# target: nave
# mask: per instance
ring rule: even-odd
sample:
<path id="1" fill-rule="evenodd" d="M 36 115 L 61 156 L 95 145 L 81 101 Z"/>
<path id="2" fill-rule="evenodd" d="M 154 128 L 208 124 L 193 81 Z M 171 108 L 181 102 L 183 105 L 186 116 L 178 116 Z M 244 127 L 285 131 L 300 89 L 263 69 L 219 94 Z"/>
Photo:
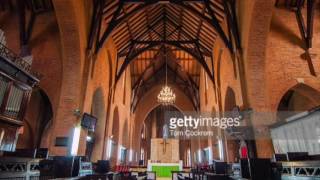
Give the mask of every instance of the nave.
<path id="1" fill-rule="evenodd" d="M 320 178 L 320 0 L 98 0 L 0 0 L 0 179 L 12 180 L 17 179 L 35 180 L 58 179 L 85 179 L 92 180 L 128 179 L 221 180 L 243 179 L 260 180 L 316 180 Z"/>

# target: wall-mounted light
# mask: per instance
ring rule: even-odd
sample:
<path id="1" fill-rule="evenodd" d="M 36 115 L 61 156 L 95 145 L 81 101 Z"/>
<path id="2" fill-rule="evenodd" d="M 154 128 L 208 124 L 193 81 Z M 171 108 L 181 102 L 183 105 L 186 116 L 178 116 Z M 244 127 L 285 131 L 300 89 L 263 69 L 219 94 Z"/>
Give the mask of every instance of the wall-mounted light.
<path id="1" fill-rule="evenodd" d="M 73 110 L 73 115 L 79 118 L 80 116 L 81 118 L 81 112 L 79 108 Z"/>
<path id="2" fill-rule="evenodd" d="M 87 136 L 86 139 L 89 143 L 90 142 L 92 141 L 92 137 L 91 136 Z"/>

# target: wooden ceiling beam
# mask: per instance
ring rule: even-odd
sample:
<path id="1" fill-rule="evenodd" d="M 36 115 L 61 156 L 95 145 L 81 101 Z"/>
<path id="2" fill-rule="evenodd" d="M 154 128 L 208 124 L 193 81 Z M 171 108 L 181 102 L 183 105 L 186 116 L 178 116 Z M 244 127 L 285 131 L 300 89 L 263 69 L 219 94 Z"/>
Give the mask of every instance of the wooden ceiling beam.
<path id="1" fill-rule="evenodd" d="M 179 69 L 178 67 L 180 66 L 177 61 L 177 59 L 172 51 L 173 50 L 169 50 L 169 55 L 171 54 L 170 58 L 170 62 L 174 61 L 175 65 L 168 63 L 168 69 L 169 77 L 171 73 L 175 74 L 175 75 L 173 79 L 168 79 L 171 80 L 182 89 L 183 89 L 185 94 L 189 97 L 195 108 L 198 108 L 199 102 L 199 89 L 198 91 L 199 86 L 194 82 L 189 73 Z M 135 85 L 132 87 L 134 92 L 134 97 L 132 102 L 137 102 L 147 89 L 160 81 L 160 77 L 163 77 L 163 74 L 161 73 L 165 67 L 165 64 L 162 64 L 159 68 L 155 69 L 155 63 L 151 63 L 145 70 L 141 75 L 139 78 L 141 80 L 136 81 Z M 145 77 L 145 72 L 149 70 L 150 68 L 154 68 L 152 70 L 152 75 Z M 162 58 L 161 53 L 164 49 L 160 49 L 157 56 L 158 58 Z M 185 72 L 187 79 L 182 78 L 185 76 L 180 74 Z M 133 107 L 136 103 L 132 103 Z M 162 60 L 163 62 L 163 59 L 159 59 Z M 145 79 L 144 81 L 142 80 Z"/>
<path id="2" fill-rule="evenodd" d="M 215 15 L 214 11 L 211 7 L 208 0 L 204 0 L 205 5 L 208 11 L 210 16 L 211 16 L 211 19 L 207 17 L 202 15 L 202 14 L 192 7 L 191 6 L 184 3 L 180 1 L 179 2 L 175 2 L 173 3 L 179 5 L 182 7 L 188 10 L 202 19 L 212 26 L 217 32 L 220 36 L 226 46 L 229 50 L 232 50 L 232 47 L 228 39 L 218 21 Z"/>
<path id="3" fill-rule="evenodd" d="M 307 0 L 307 18 L 306 23 L 303 17 L 302 12 L 303 0 L 297 0 L 297 4 L 296 9 L 295 11 L 299 27 L 300 33 L 305 42 L 306 48 L 307 49 L 311 48 L 312 47 L 313 29 L 314 20 L 315 8 L 315 0 Z"/>
<path id="4" fill-rule="evenodd" d="M 208 0 L 198 1 L 193 1 L 171 0 L 167 1 L 153 0 L 146 1 L 134 0 L 121 0 L 118 2 L 118 6 L 117 8 L 114 12 L 112 16 L 111 20 L 108 24 L 108 25 L 101 38 L 98 39 L 98 43 L 97 43 L 95 52 L 97 53 L 104 43 L 109 37 L 113 30 L 120 24 L 124 22 L 129 18 L 133 16 L 136 13 L 151 5 L 153 5 L 157 3 L 164 3 L 164 2 L 173 4 L 181 7 L 182 8 L 187 10 L 204 21 L 206 22 L 214 28 L 220 36 L 223 41 L 228 48 L 228 49 L 232 50 L 232 46 L 219 23 L 219 22 L 215 15 L 213 10 L 210 5 Z M 194 3 L 196 2 L 203 2 L 205 5 L 211 17 L 211 18 L 208 17 L 203 14 L 190 5 L 189 3 Z M 120 15 L 121 11 L 123 8 L 125 3 L 139 3 L 136 8 L 135 8 L 129 12 L 121 16 Z"/>
<path id="5" fill-rule="evenodd" d="M 201 45 L 199 45 L 202 50 L 203 48 L 203 53 L 208 56 L 211 56 L 211 52 L 208 48 Z M 187 30 L 185 31 L 181 30 L 181 34 L 183 34 L 189 39 L 193 39 L 193 38 L 191 34 Z M 180 25 L 178 25 L 173 21 L 171 21 L 173 20 L 169 18 L 168 21 L 174 25 L 176 27 Z M 194 39 L 196 40 L 193 40 L 193 42 L 200 41 L 199 39 Z M 195 36 L 195 37 L 199 38 L 196 36 Z"/>
<path id="6" fill-rule="evenodd" d="M 184 51 L 189 53 L 191 55 L 201 64 L 204 69 L 208 74 L 211 80 L 213 81 L 214 79 L 208 66 L 203 56 L 198 54 L 195 52 L 183 46 L 184 43 L 190 43 L 191 42 L 187 42 L 173 41 L 145 41 L 145 42 L 133 40 L 133 43 L 136 44 L 146 44 L 147 46 L 143 48 L 134 50 L 130 52 L 128 56 L 126 56 L 125 60 L 121 67 L 119 72 L 116 77 L 116 81 L 118 81 L 128 65 L 129 65 L 131 61 L 132 61 L 141 53 L 153 47 L 165 44 L 169 45 L 174 46 Z"/>

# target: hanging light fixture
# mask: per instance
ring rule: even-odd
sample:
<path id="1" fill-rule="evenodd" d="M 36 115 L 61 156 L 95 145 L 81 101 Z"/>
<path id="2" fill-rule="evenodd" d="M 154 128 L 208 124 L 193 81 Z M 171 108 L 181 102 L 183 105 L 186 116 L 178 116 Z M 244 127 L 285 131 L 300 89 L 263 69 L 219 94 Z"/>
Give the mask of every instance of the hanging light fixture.
<path id="1" fill-rule="evenodd" d="M 165 76 L 166 74 L 165 84 L 162 88 L 157 97 L 158 98 L 158 102 L 164 105 L 169 105 L 174 103 L 176 98 L 176 96 L 172 89 L 167 84 L 167 55 L 165 50 L 165 64 L 166 62 L 165 67 L 166 72 Z"/>

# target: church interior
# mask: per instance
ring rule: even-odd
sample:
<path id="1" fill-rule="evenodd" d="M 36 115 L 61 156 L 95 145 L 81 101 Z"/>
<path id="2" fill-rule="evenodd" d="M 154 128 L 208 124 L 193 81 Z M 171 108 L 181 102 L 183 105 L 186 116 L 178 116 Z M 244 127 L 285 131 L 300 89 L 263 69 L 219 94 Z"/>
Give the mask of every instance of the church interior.
<path id="1" fill-rule="evenodd" d="M 320 0 L 314 0 L 17 0 L 0 0 L 0 179 L 11 180 L 82 179 L 89 180 L 134 179 L 163 180 L 167 179 L 224 180 L 241 179 L 262 180 L 320 180 Z"/>

